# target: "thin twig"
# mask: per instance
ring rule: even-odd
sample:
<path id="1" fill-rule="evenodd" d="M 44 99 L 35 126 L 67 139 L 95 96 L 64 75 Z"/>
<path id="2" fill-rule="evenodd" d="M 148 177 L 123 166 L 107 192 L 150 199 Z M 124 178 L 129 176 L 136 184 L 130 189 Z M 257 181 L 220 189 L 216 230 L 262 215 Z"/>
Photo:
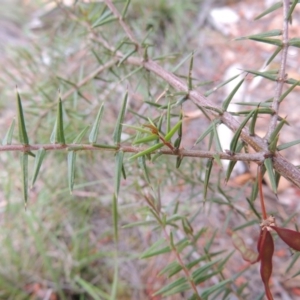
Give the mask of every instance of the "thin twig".
<path id="1" fill-rule="evenodd" d="M 177 261 L 181 267 L 184 273 L 186 278 L 189 283 L 195 294 L 196 299 L 200 300 L 202 299 L 199 294 L 197 288 L 189 271 L 182 260 L 181 257 L 173 243 L 172 244 L 171 239 L 165 227 L 163 227 L 164 234 L 166 239 L 169 243 L 172 250 L 176 257 Z"/>
<path id="2" fill-rule="evenodd" d="M 73 151 L 117 151 L 121 150 L 126 153 L 138 153 L 147 149 L 145 146 L 141 147 L 136 147 L 124 145 L 116 146 L 107 145 L 75 144 L 67 144 L 63 145 L 59 144 L 35 144 L 29 145 L 14 144 L 10 145 L 0 145 L 0 152 L 21 152 L 36 151 L 42 148 L 48 151 L 66 150 Z M 202 151 L 198 150 L 192 150 L 180 149 L 176 152 L 166 148 L 163 148 L 152 153 L 158 153 L 175 156 L 186 157 L 213 158 L 219 155 L 220 159 L 236 161 L 243 161 L 248 162 L 250 161 L 260 163 L 265 159 L 265 153 L 252 153 L 254 154 L 240 153 L 234 154 L 234 155 L 223 152 Z"/>
<path id="3" fill-rule="evenodd" d="M 274 112 L 273 116 L 271 118 L 268 129 L 265 139 L 270 143 L 270 138 L 272 133 L 275 129 L 277 124 L 279 109 L 280 102 L 280 98 L 282 94 L 283 86 L 285 81 L 286 75 L 286 66 L 288 50 L 289 45 L 288 41 L 289 41 L 288 37 L 289 21 L 287 17 L 289 9 L 290 4 L 290 0 L 283 0 L 283 33 L 282 40 L 283 46 L 281 56 L 280 70 L 279 71 L 274 97 L 272 105 L 272 108 Z"/>

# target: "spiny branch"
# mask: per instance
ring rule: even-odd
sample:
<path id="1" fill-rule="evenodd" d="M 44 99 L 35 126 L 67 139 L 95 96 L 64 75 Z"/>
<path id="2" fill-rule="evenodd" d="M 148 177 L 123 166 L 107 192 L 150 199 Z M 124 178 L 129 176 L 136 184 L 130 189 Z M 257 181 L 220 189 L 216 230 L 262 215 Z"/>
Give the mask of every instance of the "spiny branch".
<path id="1" fill-rule="evenodd" d="M 67 144 L 63 145 L 59 144 L 35 144 L 29 145 L 14 144 L 10 145 L 4 145 L 0 146 L 0 152 L 23 152 L 36 151 L 42 148 L 48 151 L 55 151 L 59 150 L 76 151 L 118 151 L 120 150 L 126 153 L 138 153 L 147 149 L 145 146 L 141 147 L 136 147 L 125 145 L 121 145 L 117 146 L 100 144 L 95 145 L 87 144 Z M 229 154 L 225 152 L 218 152 L 206 151 L 194 150 L 178 149 L 178 151 L 173 151 L 167 148 L 163 148 L 152 153 L 160 153 L 166 155 L 185 157 L 212 158 L 219 157 L 220 159 L 236 161 L 243 161 L 248 162 L 253 161 L 259 163 L 263 162 L 267 153 L 255 153 L 251 154 L 243 153 Z"/>

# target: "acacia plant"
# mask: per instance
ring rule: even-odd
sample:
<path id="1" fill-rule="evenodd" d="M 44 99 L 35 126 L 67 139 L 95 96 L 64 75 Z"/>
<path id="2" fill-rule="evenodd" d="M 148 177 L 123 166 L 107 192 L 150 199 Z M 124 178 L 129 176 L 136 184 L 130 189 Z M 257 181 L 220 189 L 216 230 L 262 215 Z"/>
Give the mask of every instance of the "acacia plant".
<path id="1" fill-rule="evenodd" d="M 217 104 L 211 97 L 237 76 L 219 84 L 199 80 L 193 75 L 197 53 L 196 49 L 190 49 L 187 56 L 172 53 L 164 47 L 164 42 L 175 37 L 169 31 L 181 26 L 174 17 L 176 9 L 184 15 L 196 4 L 192 2 L 171 4 L 167 1 L 157 1 L 156 14 L 146 22 L 136 15 L 146 12 L 150 4 L 137 1 L 119 1 L 105 0 L 100 2 L 76 1 L 70 7 L 56 1 L 56 12 L 59 16 L 53 39 L 35 40 L 32 50 L 21 49 L 18 55 L 29 61 L 27 69 L 15 77 L 13 72 L 7 69 L 7 75 L 16 79 L 17 130 L 13 119 L 7 130 L 0 148 L 1 152 L 20 154 L 22 193 L 25 204 L 25 223 L 42 259 L 43 280 L 39 280 L 27 269 L 20 271 L 17 277 L 23 276 L 24 284 L 10 285 L 15 280 L 1 277 L 0 285 L 6 299 L 24 299 L 34 292 L 28 286 L 37 281 L 40 287 L 50 286 L 54 297 L 69 299 L 73 295 L 81 295 L 85 299 L 123 299 L 122 283 L 126 282 L 126 276 L 122 275 L 122 259 L 127 234 L 135 229 L 151 229 L 152 235 L 149 247 L 138 248 L 138 256 L 147 264 L 150 258 L 165 257 L 158 273 L 150 273 L 143 295 L 138 297 L 181 299 L 229 299 L 233 294 L 237 299 L 272 298 L 272 273 L 274 246 L 273 238 L 278 236 L 293 250 L 300 251 L 300 232 L 276 225 L 276 211 L 269 212 L 264 201 L 263 176 L 268 175 L 272 192 L 276 195 L 280 177 L 284 177 L 296 187 L 300 187 L 300 169 L 279 152 L 298 144 L 300 139 L 281 144 L 279 138 L 283 127 L 289 125 L 288 118 L 281 115 L 281 106 L 300 82 L 288 76 L 287 59 L 289 47 L 300 48 L 300 38 L 289 38 L 289 30 L 298 1 L 281 0 L 256 17 L 260 19 L 281 11 L 282 28 L 243 37 L 234 43 L 242 43 L 246 40 L 273 45 L 274 52 L 267 61 L 267 66 L 278 58 L 280 67 L 275 70 L 240 70 L 239 82 L 229 95 L 222 94 L 222 104 Z M 80 182 L 84 178 L 95 179 L 97 172 L 110 175 L 111 164 L 110 157 L 114 158 L 114 179 L 110 179 L 108 184 L 95 189 L 96 196 L 108 202 L 111 215 L 114 243 L 113 258 L 90 249 L 66 272 L 59 272 L 60 263 L 53 263 L 51 255 L 44 246 L 38 228 L 44 228 L 39 215 L 31 213 L 36 203 L 30 204 L 33 192 L 29 190 L 29 182 L 42 193 L 39 176 L 48 178 L 47 184 L 51 188 L 51 181 L 64 182 L 75 199 L 79 194 Z M 274 84 L 273 94 L 268 100 L 262 95 L 253 102 L 239 103 L 245 110 L 231 112 L 230 106 L 238 90 L 246 81 L 255 77 Z M 239 160 L 257 168 L 257 178 L 236 189 L 227 186 L 235 165 Z M 202 124 L 194 134 L 194 145 L 190 147 L 183 146 L 185 127 L 189 120 L 185 109 L 190 104 L 201 112 Z M 257 272 L 254 263 L 260 263 L 261 285 L 254 290 L 249 287 L 251 280 L 240 285 L 237 280 L 246 274 Z M 217 130 L 222 123 L 234 132 L 229 149 L 223 149 Z M 252 238 L 252 232 L 257 231 L 257 251 L 247 246 L 239 231 L 243 229 Z M 100 256 L 105 257 L 105 268 L 110 271 L 107 280 L 100 280 L 96 275 Z M 234 247 L 248 263 L 235 274 L 230 268 L 229 264 L 241 264 Z M 269 120 L 263 136 L 257 134 L 257 122 L 262 119 Z M 76 252 L 80 257 L 83 245 L 75 245 L 71 234 L 66 249 L 80 249 Z M 53 168 L 46 162 L 50 160 L 54 167 L 56 159 L 60 165 L 67 159 L 67 172 L 59 165 Z M 215 170 L 221 170 L 224 159 L 230 161 L 227 169 L 216 174 Z M 44 42 L 49 46 L 49 53 L 39 52 Z M 92 193 L 85 184 L 83 197 L 88 198 Z M 217 214 L 224 209 L 227 215 L 221 222 Z M 151 285 L 155 278 L 164 278 L 159 286 Z M 32 81 L 31 75 L 39 71 L 43 76 Z M 49 237 L 54 244 L 61 245 L 56 235 Z M 126 209 L 126 205 L 133 205 L 136 214 L 130 218 L 133 211 Z M 226 245 L 221 245 L 222 233 L 228 237 Z M 76 37 L 69 46 L 63 39 Z M 295 254 L 289 269 L 295 264 L 299 255 Z M 47 159 L 49 152 L 61 153 Z M 12 249 L 18 248 L 5 239 Z M 43 69 L 37 69 L 44 58 Z M 45 136 L 45 129 L 49 134 L 50 143 Z M 179 53 L 180 46 L 173 45 Z M 50 62 L 45 64 L 45 55 Z"/>

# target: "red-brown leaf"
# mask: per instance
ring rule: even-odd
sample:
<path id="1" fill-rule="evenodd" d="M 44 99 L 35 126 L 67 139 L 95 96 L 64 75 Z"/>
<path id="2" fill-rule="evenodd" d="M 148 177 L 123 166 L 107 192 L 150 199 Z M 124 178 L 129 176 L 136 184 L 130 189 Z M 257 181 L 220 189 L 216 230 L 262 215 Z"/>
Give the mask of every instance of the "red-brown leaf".
<path id="1" fill-rule="evenodd" d="M 259 246 L 259 250 L 261 262 L 261 267 L 260 269 L 261 277 L 265 287 L 265 292 L 268 300 L 273 300 L 273 299 L 269 286 L 269 282 L 272 272 L 272 258 L 274 251 L 274 244 L 273 239 L 270 233 L 267 229 L 263 229 L 265 230 L 262 230 L 261 241 Z"/>
<path id="2" fill-rule="evenodd" d="M 284 228 L 273 226 L 272 225 L 272 229 L 274 229 L 277 233 L 278 235 L 288 246 L 297 251 L 300 251 L 300 232 Z"/>

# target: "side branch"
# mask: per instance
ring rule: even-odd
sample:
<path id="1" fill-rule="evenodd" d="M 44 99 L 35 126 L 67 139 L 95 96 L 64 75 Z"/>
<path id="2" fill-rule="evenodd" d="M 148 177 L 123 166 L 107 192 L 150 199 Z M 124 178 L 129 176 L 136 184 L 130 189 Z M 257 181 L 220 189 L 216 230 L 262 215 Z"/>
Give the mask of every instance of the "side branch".
<path id="1" fill-rule="evenodd" d="M 290 4 L 290 0 L 282 0 L 283 2 L 283 34 L 282 39 L 283 45 L 281 57 L 280 68 L 277 82 L 273 101 L 272 106 L 272 108 L 274 112 L 273 116 L 271 118 L 269 126 L 268 131 L 265 138 L 269 142 L 272 133 L 275 129 L 277 124 L 279 107 L 280 103 L 280 97 L 282 94 L 283 87 L 286 75 L 286 66 L 288 50 L 289 45 L 288 42 L 288 37 L 289 21 L 287 17 L 289 9 Z"/>

